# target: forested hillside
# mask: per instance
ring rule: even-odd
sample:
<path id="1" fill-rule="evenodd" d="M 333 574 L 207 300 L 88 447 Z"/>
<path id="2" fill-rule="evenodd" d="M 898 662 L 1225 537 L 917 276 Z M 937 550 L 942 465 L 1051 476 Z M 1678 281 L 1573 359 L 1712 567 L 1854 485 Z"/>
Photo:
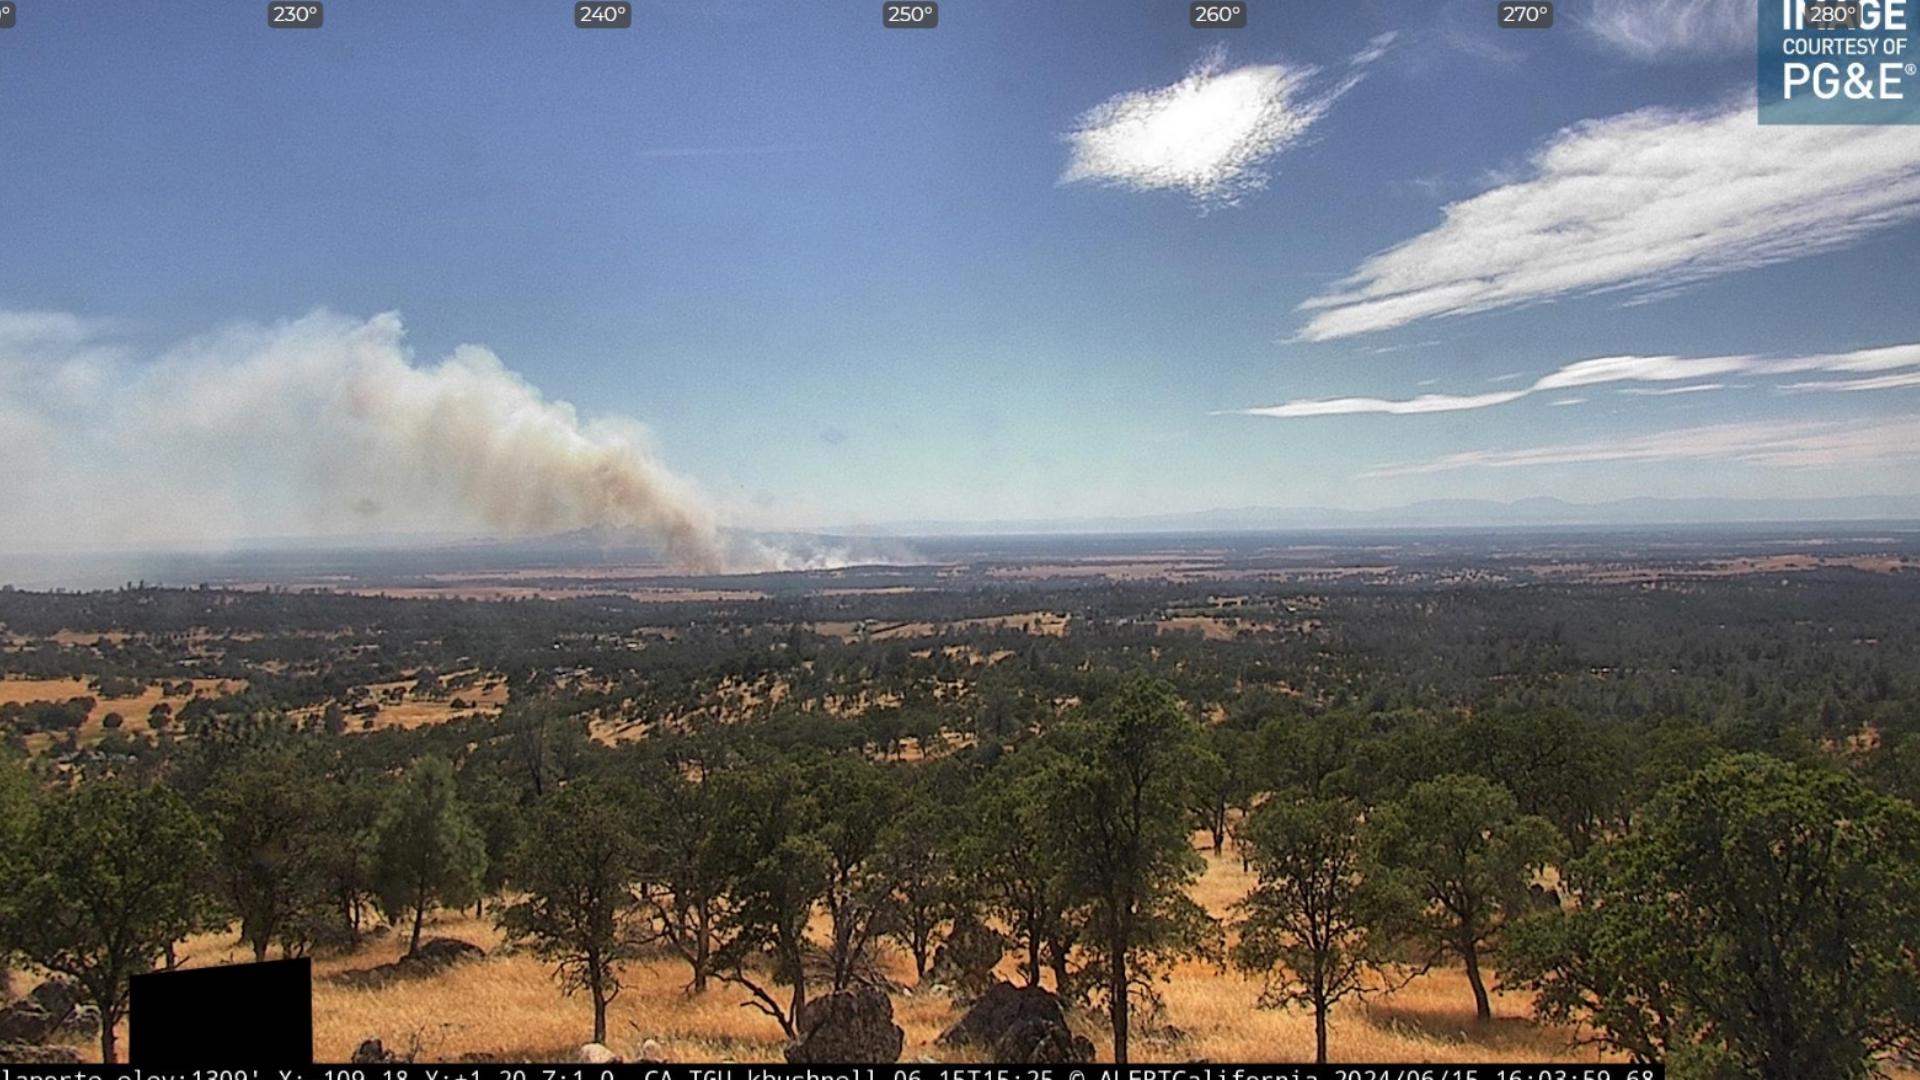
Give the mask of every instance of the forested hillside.
<path id="1" fill-rule="evenodd" d="M 176 960 L 187 942 L 239 941 L 241 955 L 352 957 L 389 934 L 403 957 L 423 955 L 452 919 L 489 924 L 499 947 L 539 955 L 583 1016 L 577 1040 L 619 1041 L 607 1010 L 638 972 L 678 964 L 687 1000 L 733 994 L 762 1019 L 762 1038 L 803 1041 L 821 999 L 864 986 L 968 1002 L 1002 977 L 1057 993 L 1090 1050 L 1119 1059 L 1208 1053 L 1201 1036 L 1180 1033 L 1179 984 L 1201 972 L 1250 983 L 1260 1004 L 1311 1019 L 1315 1053 L 1342 1058 L 1340 1018 L 1442 971 L 1455 972 L 1466 1031 L 1493 1032 L 1497 1000 L 1511 1000 L 1565 1048 L 1671 1063 L 1678 1076 L 1848 1076 L 1897 1067 L 1920 1025 L 1920 577 L 1829 568 L 1619 583 L 1233 584 L 1111 577 L 659 603 L 616 596 L 494 601 L 140 587 L 84 595 L 0 591 L 0 721 L 9 747 L 0 780 L 0 876 L 22 885 L 0 900 L 0 940 L 24 984 L 62 978 L 98 1011 L 98 1052 L 112 1057 L 129 975 Z M 1209 890 L 1231 869 L 1235 895 Z"/>

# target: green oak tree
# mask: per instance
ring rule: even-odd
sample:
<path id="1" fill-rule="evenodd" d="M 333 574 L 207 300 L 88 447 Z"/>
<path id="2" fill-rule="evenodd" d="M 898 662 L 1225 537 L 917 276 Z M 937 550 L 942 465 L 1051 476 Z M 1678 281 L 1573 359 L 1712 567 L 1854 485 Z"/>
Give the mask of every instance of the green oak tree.
<path id="1" fill-rule="evenodd" d="M 533 811 L 529 827 L 510 859 L 510 874 L 521 898 L 497 913 L 498 923 L 511 939 L 531 942 L 539 956 L 555 963 L 563 994 L 586 990 L 593 1004 L 593 1042 L 607 1041 L 607 1005 L 621 990 L 617 964 L 636 955 L 645 911 L 636 885 L 638 845 L 619 800 L 590 782 L 574 782 L 556 790 Z"/>
<path id="2" fill-rule="evenodd" d="M 644 762 L 637 782 L 626 787 L 637 844 L 642 896 L 650 912 L 651 936 L 687 964 L 690 970 L 689 993 L 705 993 L 730 927 L 735 905 L 728 889 L 730 867 L 722 799 L 730 786 L 717 778 L 729 763 L 722 748 L 706 737 L 675 741 L 658 759 Z"/>
<path id="3" fill-rule="evenodd" d="M 1205 730 L 1194 766 L 1190 795 L 1193 817 L 1198 826 L 1208 832 L 1213 852 L 1217 855 L 1223 850 L 1232 811 L 1245 808 L 1255 791 L 1255 770 L 1254 737 L 1252 733 L 1228 726 L 1216 726 Z"/>
<path id="4" fill-rule="evenodd" d="M 1477 775 L 1450 774 L 1412 785 L 1401 799 L 1378 807 L 1372 822 L 1382 863 L 1391 868 L 1393 881 L 1412 899 L 1405 928 L 1412 939 L 1428 948 L 1430 962 L 1451 953 L 1464 965 L 1480 1021 L 1492 1018 L 1482 963 L 1509 921 L 1528 911 L 1527 886 L 1561 855 L 1562 843 L 1554 827 L 1543 818 L 1519 813 L 1513 795 L 1504 787 Z"/>
<path id="5" fill-rule="evenodd" d="M 970 823 L 956 840 L 956 862 L 961 877 L 977 888 L 983 910 L 1004 925 L 1022 955 L 1021 970 L 1027 986 L 1039 986 L 1044 971 L 1052 967 L 1056 993 L 1076 997 L 1067 965 L 1078 930 L 1059 864 L 1050 856 L 1050 827 L 1044 795 L 1056 755 L 1050 747 L 1034 746 L 1004 758 L 979 786 L 967 815 Z"/>
<path id="6" fill-rule="evenodd" d="M 0 748 L 0 881 L 20 882 L 24 875 L 39 808 L 40 795 L 36 781 L 9 752 Z M 10 991 L 11 941 L 0 936 L 0 1001 L 5 1001 Z M 10 888 L 0 892 L 0 930 L 7 926 L 9 909 L 17 902 L 18 890 Z"/>
<path id="7" fill-rule="evenodd" d="M 967 892 L 955 871 L 954 809 L 932 801 L 923 793 L 882 832 L 875 855 L 876 877 L 885 884 L 880 924 L 882 932 L 912 956 L 917 979 L 924 980 L 942 928 L 967 907 Z"/>
<path id="8" fill-rule="evenodd" d="M 1205 864 L 1190 842 L 1187 811 L 1200 730 L 1165 683 L 1137 679 L 1101 699 L 1060 733 L 1063 750 L 1048 770 L 1042 792 L 1050 834 L 1049 854 L 1061 871 L 1068 896 L 1086 911 L 1087 929 L 1083 941 L 1109 1014 L 1115 1062 L 1128 1062 L 1132 995 L 1149 984 L 1155 969 L 1173 958 L 1209 952 L 1219 929 L 1188 893 Z"/>
<path id="9" fill-rule="evenodd" d="M 202 885 L 208 874 L 211 832 L 179 795 L 165 787 L 136 788 L 118 781 L 97 781 L 48 801 L 33 823 L 1 936 L 34 965 L 73 979 L 100 1011 L 102 1061 L 117 1062 L 117 1025 L 126 1012 L 130 977 L 150 971 L 171 945 L 208 924 L 209 904 Z"/>
<path id="10" fill-rule="evenodd" d="M 270 945 L 277 941 L 291 954 L 304 928 L 313 922 L 308 913 L 327 902 L 322 860 L 326 831 L 335 826 L 321 816 L 324 801 L 314 796 L 321 783 L 304 756 L 293 746 L 274 746 L 246 752 L 220 769 L 199 797 L 204 817 L 214 830 L 213 885 L 224 909 L 239 918 L 241 938 L 250 945 L 256 962 L 266 959 Z"/>
<path id="11" fill-rule="evenodd" d="M 1237 829 L 1236 838 L 1257 876 L 1256 885 L 1235 908 L 1238 939 L 1231 953 L 1235 966 L 1264 980 L 1259 1004 L 1269 1007 L 1305 1006 L 1314 1013 L 1317 1063 L 1327 1062 L 1328 1017 L 1335 1003 L 1367 991 L 1366 977 L 1388 961 L 1383 924 L 1389 921 L 1391 898 L 1380 886 L 1381 869 L 1373 863 L 1360 805 L 1345 799 L 1317 799 L 1289 791 L 1263 802 Z"/>
<path id="12" fill-rule="evenodd" d="M 883 930 L 886 902 L 893 885 L 884 875 L 885 863 L 877 857 L 888 827 L 907 804 L 907 793 L 891 771 L 857 753 L 840 753 L 817 760 L 806 769 L 805 780 L 819 816 L 814 833 L 828 855 L 828 881 L 822 897 L 829 919 L 828 965 L 832 991 L 844 990 L 869 972 L 868 949 Z"/>
<path id="13" fill-rule="evenodd" d="M 1920 810 L 1837 771 L 1751 754 L 1724 757 L 1661 789 L 1625 835 L 1596 846 L 1570 873 L 1579 901 L 1567 911 L 1516 926 L 1507 978 L 1537 991 L 1536 1008 L 1544 1017 L 1599 1032 L 1603 1041 L 1641 1060 L 1667 1060 L 1678 1075 L 1702 1077 L 1861 1077 L 1873 1073 L 1882 1054 L 1920 1039 L 1920 985 L 1913 966 L 1920 951 Z"/>
<path id="14" fill-rule="evenodd" d="M 425 917 L 437 906 L 464 907 L 477 899 L 486 865 L 485 839 L 456 794 L 454 771 L 444 759 L 429 757 L 418 760 L 388 795 L 372 835 L 373 892 L 383 915 L 396 925 L 405 920 L 410 926 L 409 955 L 419 949 Z"/>
<path id="15" fill-rule="evenodd" d="M 714 779 L 722 815 L 718 839 L 727 871 L 726 890 L 733 900 L 720 929 L 722 942 L 714 957 L 714 975 L 749 992 L 752 1006 L 777 1021 L 789 1038 L 796 1037 L 804 1024 L 810 984 L 808 962 L 815 949 L 808 937 L 808 925 L 815 906 L 829 888 L 832 856 L 819 834 L 821 816 L 798 767 L 784 761 L 740 766 Z M 774 987 L 788 988 L 784 1005 L 775 995 Z"/>

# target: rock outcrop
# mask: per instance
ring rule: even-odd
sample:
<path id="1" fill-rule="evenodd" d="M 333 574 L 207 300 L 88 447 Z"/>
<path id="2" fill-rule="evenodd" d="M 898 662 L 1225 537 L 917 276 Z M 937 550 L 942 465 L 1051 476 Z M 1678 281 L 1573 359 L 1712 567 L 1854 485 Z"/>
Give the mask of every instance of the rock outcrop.
<path id="1" fill-rule="evenodd" d="M 1084 1062 L 1092 1060 L 1093 1046 L 1089 1040 L 1072 1032 L 1057 996 L 1039 987 L 1018 986 L 1003 981 L 995 983 L 965 1014 L 936 1041 L 942 1045 L 969 1044 L 990 1050 L 996 1062 L 1028 1064 Z"/>
<path id="2" fill-rule="evenodd" d="M 40 1007 L 30 1002 L 21 1002 L 0 1010 L 0 1043 L 17 1044 L 37 1044 L 43 1042 L 53 1034 L 57 1020 Z"/>
<path id="3" fill-rule="evenodd" d="M 897 1063 L 904 1041 L 904 1031 L 894 1023 L 891 1001 L 886 993 L 871 986 L 859 986 L 834 993 L 808 1003 L 798 1038 L 784 1049 L 786 1062 L 798 1064 L 831 1063 Z"/>
<path id="4" fill-rule="evenodd" d="M 35 1004 L 56 1017 L 64 1016 L 84 1003 L 84 994 L 77 985 L 68 980 L 60 978 L 51 978 L 34 987 L 27 996 L 26 1000 Z"/>
<path id="5" fill-rule="evenodd" d="M 349 1063 L 382 1064 L 403 1062 L 409 1059 L 398 1052 L 388 1049 L 379 1038 L 369 1038 L 358 1045 L 349 1058 Z"/>
<path id="6" fill-rule="evenodd" d="M 454 938 L 433 938 L 422 943 L 419 949 L 391 963 L 357 971 L 347 972 L 334 977 L 338 983 L 365 988 L 377 988 L 399 981 L 432 977 L 460 963 L 486 958 L 486 951 L 477 946 Z"/>
<path id="7" fill-rule="evenodd" d="M 996 981 L 993 971 L 1004 955 L 1010 941 L 1005 936 L 972 917 L 957 919 L 952 929 L 937 949 L 923 981 L 930 985 L 944 985 L 965 999 L 984 993 Z"/>
<path id="8" fill-rule="evenodd" d="M 575 1060 L 580 1064 L 599 1065 L 620 1063 L 621 1059 L 611 1050 L 603 1044 L 595 1042 L 590 1042 L 582 1045 L 576 1053 Z"/>
<path id="9" fill-rule="evenodd" d="M 0 1042 L 0 1060 L 15 1065 L 79 1065 L 83 1063 L 78 1050 L 67 1046 L 49 1046 L 26 1043 L 12 1043 Z"/>

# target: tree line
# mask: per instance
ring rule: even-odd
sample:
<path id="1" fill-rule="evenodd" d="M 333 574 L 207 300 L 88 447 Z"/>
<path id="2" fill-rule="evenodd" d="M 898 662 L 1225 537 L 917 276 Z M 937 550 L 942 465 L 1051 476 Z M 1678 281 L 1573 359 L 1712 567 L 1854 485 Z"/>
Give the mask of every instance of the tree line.
<path id="1" fill-rule="evenodd" d="M 1333 1011 L 1445 962 L 1463 968 L 1479 1017 L 1498 987 L 1532 990 L 1538 1014 L 1637 1060 L 1664 1060 L 1682 1077 L 1860 1076 L 1920 1035 L 1920 816 L 1910 801 L 1797 744 L 1768 750 L 1688 726 L 1623 733 L 1573 712 L 1515 707 L 1455 715 L 1305 709 L 1282 697 L 1250 696 L 1209 723 L 1164 680 L 1118 679 L 1060 713 L 913 757 L 833 741 L 773 737 L 775 721 L 693 724 L 613 748 L 587 738 L 584 718 L 563 694 L 523 695 L 498 720 L 411 739 L 340 738 L 272 712 L 201 715 L 144 770 L 73 780 L 8 761 L 0 771 L 0 878 L 20 885 L 0 899 L 0 948 L 29 966 L 74 980 L 101 1011 L 101 1054 L 113 1061 L 130 976 L 175 962 L 177 945 L 195 932 L 235 932 L 259 958 L 349 948 L 377 917 L 418 949 L 435 910 L 475 908 L 553 963 L 562 992 L 587 995 L 600 1041 L 627 961 L 666 954 L 685 966 L 689 993 L 729 983 L 790 1037 L 822 994 L 882 978 L 881 949 L 904 950 L 921 976 L 979 985 L 1008 956 L 1020 975 L 1104 1016 L 1116 1061 L 1127 1061 L 1177 960 L 1228 964 L 1261 981 L 1261 1004 L 1311 1011 L 1322 1061 Z M 1207 846 L 1246 863 L 1256 883 L 1221 919 L 1191 899 Z"/>

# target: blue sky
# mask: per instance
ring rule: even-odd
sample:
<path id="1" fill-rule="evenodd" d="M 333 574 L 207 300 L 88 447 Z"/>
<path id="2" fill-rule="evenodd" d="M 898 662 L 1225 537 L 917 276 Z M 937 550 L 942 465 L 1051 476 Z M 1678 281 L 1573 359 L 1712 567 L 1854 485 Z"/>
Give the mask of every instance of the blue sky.
<path id="1" fill-rule="evenodd" d="M 1920 128 L 1759 129 L 1752 122 L 1752 31 L 1725 0 L 1567 0 L 1548 32 L 1498 30 L 1489 3 L 1281 5 L 1256 0 L 1247 31 L 1196 32 L 1177 2 L 1029 4 L 949 0 L 933 32 L 884 31 L 874 4 L 637 5 L 632 30 L 580 32 L 561 2 L 333 3 L 320 32 L 269 31 L 252 5 L 30 4 L 0 40 L 0 350 L 17 386 L 0 415 L 105 470 L 125 454 L 91 430 L 128 416 L 125 388 L 234 327 L 273 330 L 324 311 L 342 327 L 398 311 L 409 363 L 428 367 L 468 343 L 583 417 L 639 421 L 647 454 L 724 520 L 771 526 L 1143 513 L 1248 505 L 1375 507 L 1434 497 L 1914 494 L 1920 358 L 1857 351 L 1920 342 Z M 1169 174 L 1125 127 L 1178 102 L 1183 78 L 1206 120 L 1209 87 L 1293 132 L 1240 140 L 1224 165 L 1200 149 Z M 223 486 L 233 531 L 284 532 L 302 524 L 250 506 L 280 482 L 264 459 L 235 442 Z M 1466 408 L 1458 400 L 1519 390 L 1579 360 L 1653 357 L 1612 377 Z M 56 407 L 19 388 L 65 382 L 34 372 L 78 357 L 98 363 Z M 12 481 L 47 491 L 74 478 L 44 461 Z M 90 517 L 68 527 L 133 539 L 138 527 Z M 274 442 L 332 439 L 287 420 Z M 1810 210 L 1816 177 L 1835 205 Z"/>

